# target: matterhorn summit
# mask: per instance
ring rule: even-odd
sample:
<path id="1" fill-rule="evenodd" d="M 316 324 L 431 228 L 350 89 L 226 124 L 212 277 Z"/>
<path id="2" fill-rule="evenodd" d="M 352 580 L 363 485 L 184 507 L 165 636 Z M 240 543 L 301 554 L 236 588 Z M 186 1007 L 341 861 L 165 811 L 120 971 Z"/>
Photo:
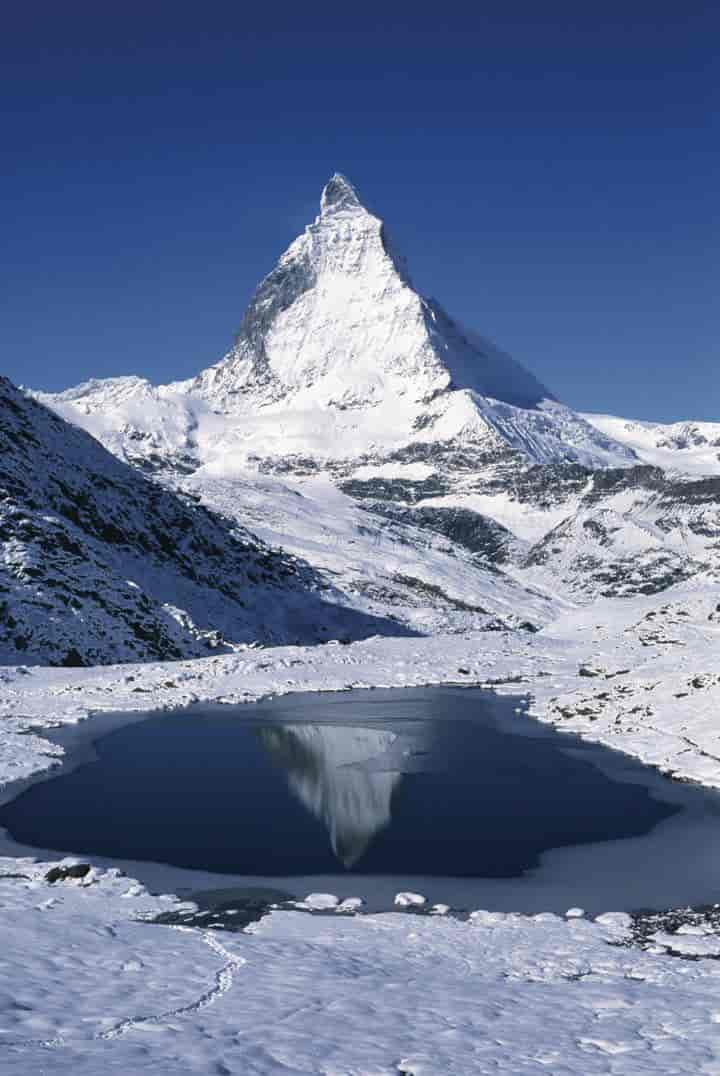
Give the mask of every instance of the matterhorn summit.
<path id="1" fill-rule="evenodd" d="M 319 216 L 289 248 L 252 299 L 231 354 L 196 379 L 191 390 L 229 411 L 247 404 L 266 406 L 282 402 L 295 408 L 321 408 L 333 411 L 391 408 L 396 424 L 399 404 L 407 419 L 417 419 L 417 406 L 427 406 L 448 392 L 468 390 L 522 407 L 534 407 L 552 396 L 542 385 L 510 359 L 470 339 L 437 305 L 425 299 L 414 290 L 402 260 L 390 246 L 383 222 L 364 207 L 350 182 L 336 173 L 322 191 Z M 449 400 L 445 400 L 432 413 L 445 413 Z"/>
<path id="2" fill-rule="evenodd" d="M 634 455 L 556 400 L 533 375 L 481 337 L 454 322 L 441 306 L 418 293 L 380 218 L 366 208 L 352 183 L 337 172 L 322 190 L 319 215 L 287 249 L 271 273 L 260 284 L 244 316 L 233 347 L 221 360 L 189 381 L 155 388 L 137 377 L 96 381 L 43 400 L 86 426 L 113 450 L 136 460 L 145 450 L 154 467 L 181 462 L 184 469 L 216 463 L 271 467 L 274 459 L 292 471 L 292 459 L 314 460 L 321 469 L 346 468 L 354 461 L 391 461 L 404 454 L 419 460 L 441 445 L 441 453 L 462 447 L 468 461 L 480 466 L 516 455 L 530 462 L 572 461 L 591 466 L 626 465 Z"/>

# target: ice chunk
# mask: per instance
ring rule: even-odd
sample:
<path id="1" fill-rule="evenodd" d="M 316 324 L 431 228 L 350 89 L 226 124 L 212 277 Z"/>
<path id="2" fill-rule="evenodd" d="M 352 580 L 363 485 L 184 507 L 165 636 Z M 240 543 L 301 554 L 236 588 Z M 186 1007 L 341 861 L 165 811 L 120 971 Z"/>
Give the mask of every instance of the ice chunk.
<path id="1" fill-rule="evenodd" d="M 421 906 L 426 903 L 426 899 L 423 895 L 408 891 L 396 894 L 394 902 L 396 906 L 404 907 L 415 906 Z"/>
<path id="2" fill-rule="evenodd" d="M 339 903 L 339 898 L 333 894 L 325 893 L 310 893 L 301 904 L 314 910 L 332 909 L 337 907 Z"/>

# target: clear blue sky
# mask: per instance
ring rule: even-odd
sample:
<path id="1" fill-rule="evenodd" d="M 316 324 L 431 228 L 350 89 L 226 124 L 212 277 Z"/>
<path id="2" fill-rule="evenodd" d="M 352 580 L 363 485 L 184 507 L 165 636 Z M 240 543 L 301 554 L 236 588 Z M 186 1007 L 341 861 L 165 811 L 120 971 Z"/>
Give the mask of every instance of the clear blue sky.
<path id="1" fill-rule="evenodd" d="M 224 354 L 253 289 L 291 239 L 315 214 L 321 186 L 335 169 L 346 173 L 372 208 L 385 218 L 421 289 L 512 353 L 573 407 L 667 420 L 688 417 L 720 420 L 720 228 L 720 80 L 716 68 L 720 10 L 711 2 L 539 2 L 303 4 L 181 3 L 158 0 L 27 2 L 6 6 L 0 45 L 4 106 L 2 120 L 2 372 L 25 385 L 58 390 L 88 377 L 135 373 L 160 381 L 189 376 Z"/>

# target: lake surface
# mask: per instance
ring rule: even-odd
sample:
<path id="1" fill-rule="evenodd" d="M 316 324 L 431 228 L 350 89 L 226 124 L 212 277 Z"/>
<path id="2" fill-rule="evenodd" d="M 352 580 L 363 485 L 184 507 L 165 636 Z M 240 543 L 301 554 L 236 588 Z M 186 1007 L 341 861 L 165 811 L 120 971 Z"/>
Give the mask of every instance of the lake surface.
<path id="1" fill-rule="evenodd" d="M 439 899 L 486 894 L 481 906 L 505 906 L 525 910 L 566 907 L 585 893 L 585 906 L 607 891 L 608 848 L 615 857 L 614 904 L 599 907 L 663 907 L 678 888 L 667 860 L 668 845 L 694 847 L 694 861 L 681 902 L 700 902 L 719 893 L 720 877 L 701 868 L 710 841 L 720 829 L 720 798 L 714 793 L 670 782 L 629 759 L 545 727 L 517 712 L 523 701 L 473 689 L 436 688 L 287 696 L 253 705 L 205 708 L 132 717 L 132 723 L 106 732 L 108 725 L 129 719 L 102 715 L 53 737 L 68 746 L 68 763 L 53 776 L 32 785 L 0 809 L 0 824 L 18 844 L 127 863 L 141 861 L 268 885 L 298 896 L 313 888 L 369 897 L 411 885 Z M 583 886 L 562 883 L 574 856 Z M 555 876 L 547 862 L 555 855 Z"/>

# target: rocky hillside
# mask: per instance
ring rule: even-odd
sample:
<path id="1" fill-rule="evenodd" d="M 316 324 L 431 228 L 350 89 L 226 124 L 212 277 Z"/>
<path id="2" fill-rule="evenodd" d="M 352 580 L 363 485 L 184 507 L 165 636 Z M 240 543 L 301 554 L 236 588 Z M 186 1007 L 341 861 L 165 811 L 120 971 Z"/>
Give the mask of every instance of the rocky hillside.
<path id="1" fill-rule="evenodd" d="M 388 628 L 396 634 L 403 628 L 337 605 L 338 595 L 300 560 L 269 548 L 233 522 L 212 513 L 191 497 L 166 490 L 115 458 L 85 432 L 69 424 L 0 377 L 0 661 L 4 663 L 94 664 L 192 656 L 247 642 L 316 641 L 339 636 L 355 639 Z"/>
<path id="2" fill-rule="evenodd" d="M 649 465 L 593 471 L 577 465 L 544 465 L 501 478 L 473 472 L 450 483 L 436 473 L 416 480 L 371 478 L 346 482 L 341 487 L 374 513 L 443 536 L 499 568 L 524 586 L 583 604 L 599 597 L 653 594 L 693 577 L 714 582 L 720 580 L 720 477 L 670 474 Z"/>

